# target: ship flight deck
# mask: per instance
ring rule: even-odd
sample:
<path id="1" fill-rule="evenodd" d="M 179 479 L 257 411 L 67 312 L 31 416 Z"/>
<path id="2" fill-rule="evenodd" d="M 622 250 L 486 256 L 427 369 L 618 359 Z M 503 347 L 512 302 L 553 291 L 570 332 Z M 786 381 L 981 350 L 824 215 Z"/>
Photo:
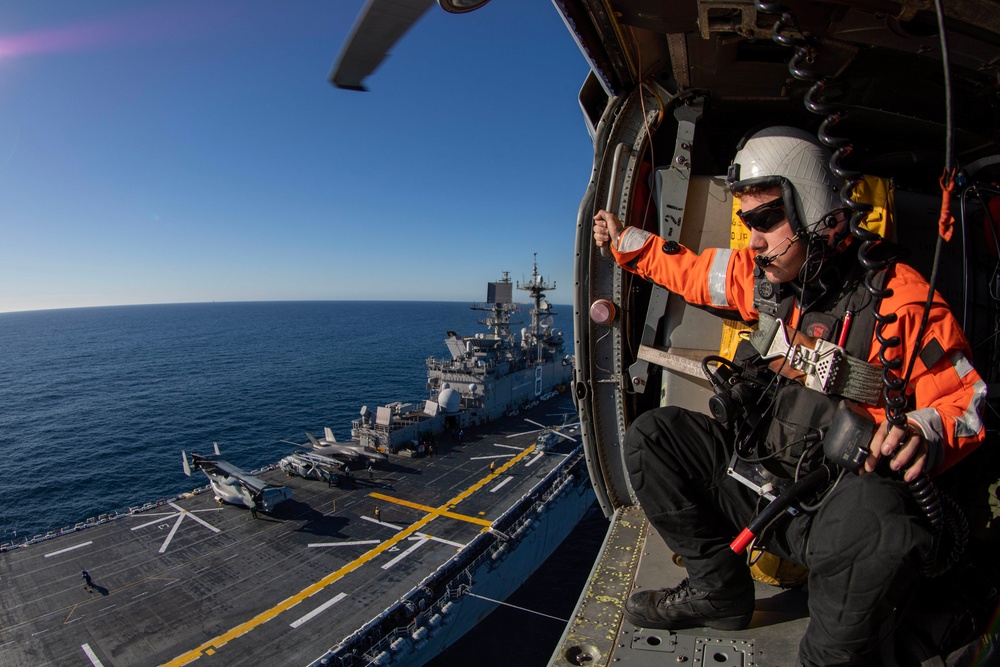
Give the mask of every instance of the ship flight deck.
<path id="1" fill-rule="evenodd" d="M 326 482 L 287 476 L 276 469 L 260 474 L 266 481 L 291 487 L 295 496 L 270 515 L 261 513 L 256 520 L 246 508 L 216 504 L 212 493 L 187 494 L 148 510 L 0 554 L 0 663 L 11 666 L 63 666 L 311 664 L 358 628 L 387 609 L 491 525 L 503 513 L 570 456 L 576 445 L 563 437 L 544 452 L 535 449 L 536 428 L 522 420 L 524 416 L 555 426 L 574 410 L 568 397 L 561 395 L 518 417 L 508 417 L 467 433 L 461 445 L 439 435 L 433 455 L 420 458 L 392 457 L 373 471 L 355 469 L 353 486 L 331 487 Z M 93 581 L 89 591 L 80 575 L 86 569 Z"/>

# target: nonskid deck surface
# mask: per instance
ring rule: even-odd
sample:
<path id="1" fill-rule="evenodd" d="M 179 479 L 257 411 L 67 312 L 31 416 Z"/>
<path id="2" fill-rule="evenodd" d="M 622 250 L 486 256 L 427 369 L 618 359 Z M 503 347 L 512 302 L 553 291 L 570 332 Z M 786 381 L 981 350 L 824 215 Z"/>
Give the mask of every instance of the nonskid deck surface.
<path id="1" fill-rule="evenodd" d="M 511 417 L 466 434 L 462 445 L 440 436 L 433 456 L 416 459 L 393 457 L 374 471 L 374 479 L 364 470 L 355 471 L 356 488 L 329 488 L 325 482 L 288 477 L 277 471 L 263 473 L 264 480 L 293 487 L 295 499 L 281 506 L 275 516 L 262 514 L 256 521 L 245 508 L 217 505 L 211 493 L 203 493 L 69 535 L 0 554 L 0 663 L 6 666 L 81 665 L 178 665 L 307 664 L 381 611 L 455 554 L 559 463 L 575 445 L 564 438 L 548 453 L 535 452 L 533 426 Z M 544 423 L 560 423 L 556 413 L 573 411 L 568 398 L 558 397 L 523 415 Z M 80 574 L 85 568 L 93 579 L 93 591 L 86 590 Z"/>

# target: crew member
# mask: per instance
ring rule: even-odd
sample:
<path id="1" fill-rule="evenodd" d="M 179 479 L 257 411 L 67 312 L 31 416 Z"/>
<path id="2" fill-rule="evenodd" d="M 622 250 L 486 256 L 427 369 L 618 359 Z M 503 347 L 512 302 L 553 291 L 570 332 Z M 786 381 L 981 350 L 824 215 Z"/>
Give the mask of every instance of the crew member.
<path id="1" fill-rule="evenodd" d="M 882 300 L 878 312 L 898 315 L 881 333 L 902 339 L 889 353 L 907 363 L 918 349 L 907 391 L 907 427 L 890 427 L 877 399 L 855 400 L 878 421 L 861 474 L 844 474 L 814 510 L 782 515 L 765 533 L 761 547 L 807 567 L 810 621 L 799 647 L 799 661 L 806 666 L 859 665 L 877 644 L 879 626 L 919 574 L 933 539 L 907 485 L 924 472 L 938 472 L 954 464 L 979 445 L 985 433 L 980 415 L 986 387 L 970 364 L 968 343 L 944 301 L 935 293 L 922 348 L 916 339 L 929 284 L 913 268 L 894 262 L 885 273 L 885 286 L 894 292 Z M 740 206 L 739 217 L 750 230 L 750 243 L 742 250 L 710 249 L 699 254 L 641 229 L 623 226 L 615 215 L 601 210 L 593 220 L 596 245 L 610 245 L 616 263 L 697 305 L 731 313 L 733 317 L 794 335 L 797 331 L 839 342 L 862 363 L 878 364 L 879 343 L 874 339 L 871 312 L 873 300 L 864 288 L 856 249 L 838 193 L 842 185 L 828 168 L 829 152 L 809 134 L 797 128 L 775 127 L 757 132 L 740 146 L 729 173 L 729 185 Z M 677 588 L 635 591 L 625 605 L 625 616 L 638 626 L 673 629 L 702 626 L 731 630 L 745 628 L 754 611 L 754 587 L 745 558 L 728 545 L 758 511 L 759 495 L 727 474 L 740 430 L 695 412 L 668 406 L 642 414 L 629 426 L 624 444 L 629 479 L 646 516 L 670 548 L 682 557 L 688 576 Z M 821 439 L 837 401 L 842 399 L 783 379 L 768 401 L 771 415 L 755 437 L 758 456 L 781 456 L 792 475 L 813 449 L 806 442 Z M 759 362 L 763 353 L 751 347 L 748 362 Z"/>

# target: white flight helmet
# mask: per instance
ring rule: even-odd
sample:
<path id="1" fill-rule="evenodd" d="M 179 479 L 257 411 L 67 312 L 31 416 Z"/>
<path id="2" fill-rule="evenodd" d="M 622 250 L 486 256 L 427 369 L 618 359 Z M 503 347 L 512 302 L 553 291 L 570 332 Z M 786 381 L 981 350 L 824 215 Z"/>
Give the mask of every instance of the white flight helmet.
<path id="1" fill-rule="evenodd" d="M 794 232 L 815 231 L 815 225 L 832 211 L 843 208 L 839 195 L 844 182 L 829 170 L 830 152 L 815 136 L 801 129 L 788 126 L 775 126 L 758 131 L 741 143 L 730 167 L 727 179 L 731 191 L 738 194 L 740 190 L 749 186 L 771 187 L 781 186 L 786 214 Z"/>

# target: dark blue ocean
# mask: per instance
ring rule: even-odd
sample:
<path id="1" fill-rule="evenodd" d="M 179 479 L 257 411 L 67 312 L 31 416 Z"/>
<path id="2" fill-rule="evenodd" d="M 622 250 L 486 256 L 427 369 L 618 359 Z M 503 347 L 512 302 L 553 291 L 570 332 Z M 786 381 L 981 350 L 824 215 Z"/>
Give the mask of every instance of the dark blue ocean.
<path id="1" fill-rule="evenodd" d="M 469 303 L 423 302 L 339 302 L 212 303 L 89 308 L 0 314 L 0 542 L 16 541 L 109 512 L 173 496 L 204 484 L 204 479 L 183 475 L 180 450 L 210 453 L 215 441 L 229 461 L 248 470 L 272 463 L 294 449 L 281 441 L 306 442 L 306 432 L 321 434 L 324 426 L 331 426 L 338 438 L 346 438 L 361 407 L 427 398 L 425 358 L 448 356 L 444 343 L 448 330 L 467 335 L 481 331 L 482 312 L 472 310 Z M 561 550 L 580 572 L 567 572 L 566 562 L 556 566 L 545 598 L 551 598 L 552 586 L 565 591 L 557 610 L 550 605 L 543 613 L 568 617 L 604 530 L 602 519 Z M 555 325 L 564 332 L 569 353 L 572 348 L 572 308 L 558 306 Z M 514 624 L 544 625 L 548 622 L 507 610 L 493 615 Z M 465 660 L 460 647 L 457 657 L 442 658 L 438 665 Z M 547 658 L 552 646 L 544 643 L 535 653 Z M 523 658 L 510 664 L 538 664 L 537 657 Z M 502 664 L 479 654 L 478 664 Z M 528 324 L 527 305 L 519 318 Z M 562 628 L 553 627 L 555 642 Z"/>

